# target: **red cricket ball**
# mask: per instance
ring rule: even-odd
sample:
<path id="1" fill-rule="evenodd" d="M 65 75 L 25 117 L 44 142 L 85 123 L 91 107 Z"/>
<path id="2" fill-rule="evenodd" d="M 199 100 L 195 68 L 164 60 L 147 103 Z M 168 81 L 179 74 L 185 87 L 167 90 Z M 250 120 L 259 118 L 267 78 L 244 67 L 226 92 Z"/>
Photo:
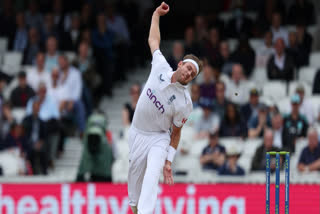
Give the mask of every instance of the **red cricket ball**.
<path id="1" fill-rule="evenodd" d="M 168 6 L 167 5 L 163 5 L 162 8 L 162 9 L 167 10 L 168 8 Z"/>

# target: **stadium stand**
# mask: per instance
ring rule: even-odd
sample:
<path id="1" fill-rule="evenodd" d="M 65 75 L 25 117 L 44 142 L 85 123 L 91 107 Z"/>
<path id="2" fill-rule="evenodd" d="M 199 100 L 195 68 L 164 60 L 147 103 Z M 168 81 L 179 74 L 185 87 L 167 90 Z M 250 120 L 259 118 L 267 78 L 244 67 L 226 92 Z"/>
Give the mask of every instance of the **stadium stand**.
<path id="1" fill-rule="evenodd" d="M 125 183 L 127 179 L 129 149 L 127 143 L 128 128 L 122 122 L 124 104 L 131 100 L 130 91 L 131 86 L 138 83 L 142 86 L 148 77 L 150 70 L 150 54 L 146 44 L 150 14 L 141 12 L 139 23 L 135 23 L 135 14 L 131 14 L 128 6 L 119 5 L 116 18 L 124 25 L 113 26 L 117 23 L 108 22 L 113 27 L 112 32 L 102 30 L 103 40 L 101 44 L 98 37 L 92 38 L 96 29 L 94 15 L 106 14 L 101 19 L 114 15 L 91 7 L 91 15 L 88 19 L 85 13 L 88 7 L 83 3 L 78 9 L 78 13 L 74 13 L 73 8 L 66 8 L 66 13 L 55 15 L 53 20 L 52 14 L 43 9 L 40 14 L 40 27 L 36 16 L 26 18 L 27 28 L 37 27 L 41 42 L 29 48 L 30 39 L 26 38 L 27 42 L 23 51 L 19 50 L 20 46 L 14 17 L 8 21 L 1 12 L 0 21 L 9 24 L 0 33 L 0 109 L 1 113 L 0 120 L 1 135 L 0 150 L 0 163 L 4 176 L 0 176 L 0 182 L 70 182 L 75 181 L 83 149 L 83 131 L 77 126 L 80 117 L 87 119 L 95 109 L 103 111 L 108 121 L 108 130 L 112 137 L 109 141 L 112 145 L 115 158 L 112 168 L 112 180 L 116 183 Z M 6 109 L 4 103 L 9 100 L 13 90 L 20 83 L 16 75 L 21 71 L 28 73 L 37 70 L 39 77 L 46 86 L 46 93 L 59 104 L 51 113 L 58 111 L 58 116 L 45 117 L 50 113 L 39 113 L 44 121 L 50 126 L 50 134 L 59 134 L 58 147 L 54 160 L 48 160 L 48 175 L 36 175 L 28 170 L 28 157 L 19 157 L 19 149 L 11 150 L 3 149 L 2 145 L 10 134 L 10 127 L 16 124 L 23 127 L 23 120 L 33 112 L 30 107 Z M 174 163 L 175 181 L 180 182 L 213 183 L 217 182 L 244 183 L 265 183 L 264 172 L 252 172 L 250 168 L 255 151 L 263 142 L 262 138 L 233 137 L 219 138 L 219 143 L 228 150 L 235 148 L 241 152 L 238 163 L 246 173 L 242 178 L 229 176 L 220 176 L 217 171 L 203 171 L 200 160 L 203 150 L 208 144 L 208 138 L 196 139 L 194 126 L 187 123 L 182 132 L 180 148 Z M 290 113 L 291 98 L 296 92 L 297 86 L 303 86 L 306 98 L 308 98 L 317 117 L 313 125 L 319 130 L 320 96 L 312 93 L 315 76 L 320 66 L 320 53 L 316 46 L 319 23 L 305 26 L 307 30 L 313 38 L 310 45 L 309 64 L 295 69 L 293 81 L 268 80 L 266 67 L 254 67 L 252 74 L 248 76 L 245 83 L 248 89 L 257 88 L 260 93 L 259 103 L 268 105 L 270 115 L 274 115 L 276 106 L 282 116 Z M 220 46 L 205 48 L 206 40 L 198 40 L 198 26 L 192 25 L 192 35 L 194 39 L 189 49 L 199 53 L 205 64 L 209 64 L 214 68 L 211 74 L 214 84 L 222 80 L 227 87 L 231 80 L 230 73 L 221 73 L 220 70 L 225 63 L 239 63 L 238 59 L 232 62 L 233 58 L 223 59 Z M 253 23 L 248 38 L 249 44 L 255 53 L 264 45 L 264 32 L 270 29 L 270 23 L 260 23 L 261 11 L 244 12 L 246 18 Z M 301 152 L 309 142 L 306 137 L 296 141 L 296 151 L 291 157 L 292 183 L 320 183 L 320 171 L 305 174 L 298 171 L 297 166 Z M 182 32 L 177 32 L 178 38 L 162 35 L 164 39 L 161 43 L 161 49 L 164 56 L 169 57 L 172 53 L 173 44 L 177 41 L 184 44 Z M 52 68 L 58 68 L 60 77 L 64 74 L 62 70 L 67 70 L 75 75 L 66 80 L 67 91 L 63 91 L 60 87 L 61 82 L 56 83 L 51 75 L 52 71 L 45 71 L 48 65 Z M 243 32 L 229 38 L 224 28 L 220 34 L 219 42 L 228 41 L 230 56 L 237 48 Z M 220 8 L 218 19 L 226 27 L 232 19 L 243 18 L 235 16 L 229 7 L 229 11 Z M 82 41 L 88 45 L 88 60 L 81 59 L 78 47 Z M 229 100 L 224 103 L 217 103 L 219 93 L 215 91 L 215 113 L 222 109 L 222 116 Z M 210 27 L 219 27 L 217 23 L 204 16 L 208 23 L 205 22 L 205 38 Z M 203 109 L 195 105 L 192 121 L 203 115 Z M 297 23 L 283 26 L 284 32 L 297 32 Z M 40 52 L 45 52 L 44 67 L 40 66 L 36 56 Z M 75 88 L 74 80 L 83 86 L 80 94 L 74 95 Z M 298 35 L 299 44 L 303 47 L 308 46 L 305 37 Z M 65 56 L 70 66 L 65 69 L 60 56 Z M 52 35 L 56 38 L 57 44 L 45 44 Z M 41 72 L 50 73 L 49 83 L 42 77 Z M 110 41 L 113 36 L 117 39 L 107 48 L 102 45 Z M 192 19 L 184 20 L 183 28 L 193 23 Z M 29 64 L 25 63 L 25 59 L 30 53 L 33 63 Z M 89 70 L 92 68 L 98 78 L 92 80 Z M 76 67 L 72 66 L 78 58 L 82 63 Z M 275 64 L 281 68 L 283 62 L 280 58 Z M 113 70 L 108 78 L 103 72 Z M 256 115 L 257 109 L 252 107 L 252 116 Z M 162 29 L 164 33 L 171 31 L 170 27 Z M 36 91 L 35 101 L 42 96 Z M 203 74 L 196 83 L 203 83 Z M 193 100 L 194 104 L 198 104 L 200 98 Z M 247 58 L 240 60 L 247 65 Z M 66 99 L 65 94 L 74 98 Z M 103 61 L 108 58 L 110 64 Z M 107 83 L 101 81 L 110 78 Z M 65 43 L 69 40 L 73 45 Z M 65 20 L 56 21 L 61 17 Z M 10 31 L 10 25 L 15 29 Z M 266 24 L 266 29 L 261 30 L 264 26 Z M 214 59 L 212 62 L 206 58 Z M 91 62 L 92 67 L 87 68 Z M 254 64 L 251 60 L 248 64 Z M 282 182 L 285 176 L 281 176 Z M 269 19 L 272 14 L 268 14 Z M 110 89 L 110 93 L 105 92 Z M 227 96 L 237 96 L 232 94 Z"/>

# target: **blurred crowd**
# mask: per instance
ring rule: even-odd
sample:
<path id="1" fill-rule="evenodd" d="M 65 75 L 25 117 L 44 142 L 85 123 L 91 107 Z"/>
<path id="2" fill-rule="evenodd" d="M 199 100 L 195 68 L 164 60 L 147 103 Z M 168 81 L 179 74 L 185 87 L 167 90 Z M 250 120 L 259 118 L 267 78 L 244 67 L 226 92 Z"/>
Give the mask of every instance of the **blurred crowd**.
<path id="1" fill-rule="evenodd" d="M 25 1 L 3 0 L 1 4 L 0 17 L 0 37 L 7 42 L 6 52 L 1 54 L 1 60 L 7 53 L 21 56 L 21 66 L 14 57 L 12 64 L 18 64 L 19 71 L 15 72 L 13 68 L 1 66 L 0 73 L 0 152 L 2 156 L 9 153 L 17 158 L 19 163 L 18 173 L 23 175 L 42 174 L 48 174 L 48 170 L 55 168 L 54 160 L 63 154 L 65 141 L 67 136 L 78 136 L 86 141 L 86 127 L 87 119 L 98 107 L 99 103 L 104 96 L 113 97 L 113 86 L 127 80 L 127 72 L 134 67 L 144 65 L 146 58 L 143 48 L 136 49 L 133 56 L 128 57 L 132 52 L 133 48 L 141 46 L 142 36 L 144 34 L 143 19 L 138 17 L 143 13 L 134 1 L 70 1 L 64 2 L 60 0 L 46 1 L 29 0 Z M 1 159 L 0 169 L 6 163 Z"/>
<path id="2" fill-rule="evenodd" d="M 286 12 L 283 2 L 269 0 L 264 2 L 254 21 L 245 14 L 245 4 L 239 3 L 234 5 L 229 21 L 225 23 L 216 14 L 202 15 L 195 16 L 193 25 L 185 28 L 184 39 L 173 42 L 171 52 L 165 57 L 173 70 L 177 69 L 178 62 L 182 60 L 184 55 L 191 53 L 199 56 L 204 62 L 203 71 L 189 88 L 193 104 L 193 111 L 184 126 L 191 127 L 195 134 L 190 141 L 194 142 L 205 139 L 209 140 L 209 145 L 203 149 L 200 160 L 203 169 L 215 170 L 222 175 L 242 175 L 246 172 L 236 163 L 242 153 L 236 148 L 226 148 L 219 144 L 219 138 L 239 138 L 239 141 L 259 138 L 263 139 L 263 145 L 258 148 L 250 165 L 252 171 L 265 169 L 265 152 L 272 151 L 288 151 L 294 155 L 296 144 L 300 138 L 307 138 L 309 143 L 299 156 L 299 162 L 297 169 L 302 172 L 320 170 L 320 148 L 318 131 L 315 127 L 319 126 L 320 116 L 320 110 L 313 105 L 303 83 L 298 83 L 294 89 L 294 93 L 289 95 L 289 103 L 285 113 L 279 109 L 279 100 L 265 99 L 262 93 L 262 86 L 252 80 L 254 70 L 261 67 L 266 73 L 267 81 L 281 81 L 289 91 L 289 84 L 297 79 L 299 68 L 309 65 L 309 58 L 317 38 L 313 38 L 307 30 L 308 26 L 316 24 L 314 5 L 309 0 L 295 0 Z M 142 90 L 140 84 L 135 84 L 130 89 L 131 102 L 125 104 L 123 111 L 123 123 L 126 127 L 130 124 L 139 95 Z M 320 71 L 318 71 L 313 83 L 311 97 L 319 95 L 319 83 Z M 253 48 L 250 42 L 251 38 L 260 39 L 262 43 Z M 230 39 L 234 39 L 237 43 L 233 51 L 230 46 Z M 271 167 L 275 170 L 275 161 Z M 182 149 L 181 154 L 188 153 Z"/>

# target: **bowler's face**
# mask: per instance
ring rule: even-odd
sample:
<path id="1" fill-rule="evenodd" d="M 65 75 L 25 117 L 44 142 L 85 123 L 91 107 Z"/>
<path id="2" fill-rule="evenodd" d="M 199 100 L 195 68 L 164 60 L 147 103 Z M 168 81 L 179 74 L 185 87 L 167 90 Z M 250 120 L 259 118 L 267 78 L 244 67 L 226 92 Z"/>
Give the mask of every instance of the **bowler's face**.
<path id="1" fill-rule="evenodd" d="M 195 78 L 197 74 L 197 70 L 195 66 L 195 65 L 190 62 L 180 62 L 178 65 L 178 73 L 179 71 L 178 82 L 179 82 L 184 85 L 188 84 L 191 81 Z"/>

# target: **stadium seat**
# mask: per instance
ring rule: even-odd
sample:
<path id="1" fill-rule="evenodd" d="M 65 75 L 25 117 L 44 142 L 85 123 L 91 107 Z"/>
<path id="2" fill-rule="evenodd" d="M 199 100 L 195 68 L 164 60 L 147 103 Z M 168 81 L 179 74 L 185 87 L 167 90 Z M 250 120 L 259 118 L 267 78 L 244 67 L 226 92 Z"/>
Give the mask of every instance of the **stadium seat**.
<path id="1" fill-rule="evenodd" d="M 313 108 L 316 112 L 318 115 L 320 112 L 320 96 L 313 96 L 309 98 L 309 99 L 313 106 Z"/>
<path id="2" fill-rule="evenodd" d="M 243 151 L 242 150 L 242 155 L 250 157 L 253 157 L 255 154 L 256 150 L 262 143 L 262 139 L 258 138 L 254 139 L 249 139 L 244 142 Z"/>
<path id="3" fill-rule="evenodd" d="M 4 90 L 3 95 L 4 98 L 8 100 L 10 97 L 11 93 L 18 85 L 18 78 L 14 78 Z"/>
<path id="4" fill-rule="evenodd" d="M 276 102 L 280 100 L 285 97 L 287 93 L 286 92 L 286 83 L 279 81 L 268 81 L 270 82 L 265 83 L 263 87 L 263 96 L 271 98 L 272 100 Z"/>
<path id="5" fill-rule="evenodd" d="M 230 12 L 223 12 L 219 14 L 219 18 L 224 22 L 227 23 L 232 17 L 232 13 Z"/>
<path id="6" fill-rule="evenodd" d="M 238 162 L 239 166 L 241 166 L 244 170 L 246 175 L 247 174 L 249 173 L 251 168 L 251 164 L 253 157 L 250 157 L 245 155 L 241 155 L 239 159 L 238 158 Z"/>
<path id="7" fill-rule="evenodd" d="M 315 37 L 316 35 L 317 29 L 318 29 L 317 25 L 314 25 L 307 27 L 307 31 L 312 35 L 310 36 Z"/>
<path id="8" fill-rule="evenodd" d="M 229 47 L 231 54 L 234 50 L 235 51 L 236 48 L 238 44 L 238 41 L 235 39 L 229 39 L 228 42 Z"/>
<path id="9" fill-rule="evenodd" d="M 280 112 L 280 113 L 284 115 L 290 113 L 288 112 L 290 108 L 290 97 L 286 97 L 282 99 L 277 102 L 276 105 L 278 108 Z"/>
<path id="10" fill-rule="evenodd" d="M 71 63 L 76 59 L 76 53 L 71 51 L 67 51 L 63 53 L 68 59 L 70 64 Z"/>
<path id="11" fill-rule="evenodd" d="M 262 45 L 263 47 L 264 41 L 263 39 L 250 39 L 249 42 L 254 51 L 255 51 L 261 47 Z"/>
<path id="12" fill-rule="evenodd" d="M 123 159 L 127 159 L 128 161 L 129 151 L 129 147 L 127 143 L 121 143 L 117 142 L 116 145 L 118 153 L 118 158 Z"/>
<path id="13" fill-rule="evenodd" d="M 204 140 L 197 140 L 191 143 L 191 147 L 189 151 L 190 156 L 191 155 L 200 157 L 201 153 L 202 155 L 202 151 L 208 144 L 208 140 L 206 139 Z M 190 140 L 192 140 L 191 138 Z"/>
<path id="14" fill-rule="evenodd" d="M 21 70 L 25 71 L 27 73 L 35 67 L 32 65 L 25 65 L 21 67 Z"/>
<path id="15" fill-rule="evenodd" d="M 257 13 L 255 12 L 246 12 L 246 16 L 252 20 L 252 21 L 256 21 L 257 17 Z"/>
<path id="16" fill-rule="evenodd" d="M 310 56 L 310 59 L 309 64 L 311 67 L 318 68 L 320 67 L 320 52 L 312 52 Z"/>
<path id="17" fill-rule="evenodd" d="M 308 97 L 312 95 L 312 89 L 310 85 L 311 84 L 309 84 L 305 82 L 293 81 L 289 83 L 289 91 L 288 96 L 292 96 L 294 93 L 295 95 L 295 93 L 297 86 L 302 85 L 304 88 L 305 92 L 305 96 L 309 96 Z"/>
<path id="18" fill-rule="evenodd" d="M 287 27 L 286 25 L 286 30 L 289 32 L 295 32 L 296 30 L 296 26 L 294 25 L 288 25 Z"/>
<path id="19" fill-rule="evenodd" d="M 19 171 L 19 170 L 23 169 L 21 167 L 23 166 L 22 161 L 23 161 L 19 155 L 20 154 L 19 149 L 11 149 L 9 150 L 11 151 L 7 150 L 0 152 L 0 166 L 2 167 L 4 175 L 7 176 L 11 176 L 18 175 Z"/>
<path id="20" fill-rule="evenodd" d="M 2 58 L 4 53 L 7 52 L 8 44 L 8 39 L 3 37 L 0 37 L 0 64 L 2 64 Z"/>
<path id="21" fill-rule="evenodd" d="M 179 172 L 185 172 L 188 174 L 194 173 L 201 170 L 200 158 L 196 156 L 188 155 L 180 155 L 176 157 L 174 161 L 174 171 Z"/>
<path id="22" fill-rule="evenodd" d="M 255 82 L 257 87 L 258 87 L 259 91 L 260 90 L 262 89 L 262 85 L 268 81 L 267 73 L 266 68 L 255 68 L 252 75 L 250 79 L 251 79 L 251 81 Z"/>
<path id="23" fill-rule="evenodd" d="M 6 52 L 4 55 L 3 60 L 3 64 L 2 68 L 3 72 L 7 73 L 9 75 L 15 75 L 19 72 L 21 63 L 22 63 L 22 53 L 20 52 Z"/>
<path id="24" fill-rule="evenodd" d="M 301 82 L 305 82 L 311 85 L 313 85 L 314 80 L 317 70 L 317 68 L 313 67 L 303 67 L 299 69 L 299 76 L 298 80 Z M 318 58 L 317 61 L 318 59 L 319 66 L 320 68 L 320 58 Z M 319 52 L 319 57 L 320 57 L 320 53 Z M 310 64 L 311 66 L 311 61 Z"/>

